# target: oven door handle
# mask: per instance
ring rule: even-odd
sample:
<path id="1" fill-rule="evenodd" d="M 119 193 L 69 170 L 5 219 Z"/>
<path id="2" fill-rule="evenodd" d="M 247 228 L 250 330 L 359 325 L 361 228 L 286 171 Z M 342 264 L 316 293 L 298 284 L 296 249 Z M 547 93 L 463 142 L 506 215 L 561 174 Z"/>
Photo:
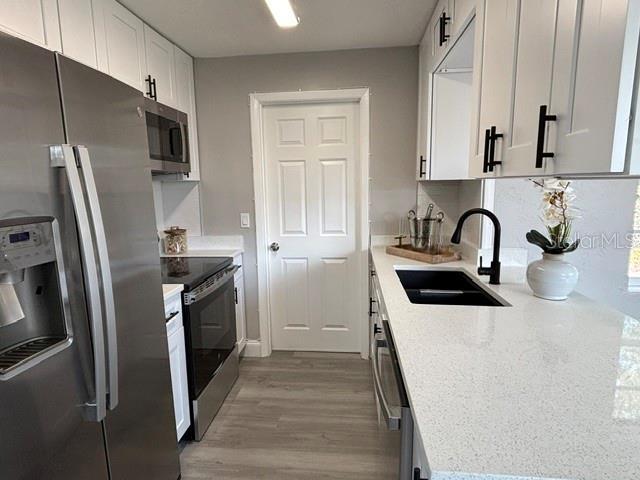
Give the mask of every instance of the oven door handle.
<path id="1" fill-rule="evenodd" d="M 388 349 L 387 344 L 381 334 L 376 334 L 373 339 L 373 346 L 372 350 L 373 354 L 373 370 L 374 384 L 376 395 L 379 401 L 381 411 L 388 429 L 391 430 L 400 430 L 401 417 L 392 414 L 383 388 L 378 363 L 379 354 L 378 353 L 380 349 Z"/>
<path id="2" fill-rule="evenodd" d="M 234 277 L 235 272 L 241 268 L 237 265 L 232 265 L 224 270 L 224 271 L 205 281 L 205 282 L 195 289 L 189 292 L 183 294 L 183 301 L 184 305 L 188 306 L 193 304 L 212 294 Z"/>

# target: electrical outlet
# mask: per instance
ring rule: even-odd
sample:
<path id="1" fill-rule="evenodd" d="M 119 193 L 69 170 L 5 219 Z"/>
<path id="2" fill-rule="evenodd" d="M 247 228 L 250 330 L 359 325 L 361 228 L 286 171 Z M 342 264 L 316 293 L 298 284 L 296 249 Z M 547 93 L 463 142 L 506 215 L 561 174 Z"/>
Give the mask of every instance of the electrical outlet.
<path id="1" fill-rule="evenodd" d="M 241 213 L 240 216 L 240 227 L 243 228 L 250 228 L 250 214 L 248 213 Z"/>

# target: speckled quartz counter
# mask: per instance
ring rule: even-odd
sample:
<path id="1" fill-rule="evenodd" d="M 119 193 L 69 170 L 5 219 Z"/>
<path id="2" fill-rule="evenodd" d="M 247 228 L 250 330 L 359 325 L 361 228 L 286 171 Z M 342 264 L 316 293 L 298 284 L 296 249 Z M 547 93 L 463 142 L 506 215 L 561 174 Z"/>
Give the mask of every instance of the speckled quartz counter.
<path id="1" fill-rule="evenodd" d="M 640 480 L 640 322 L 577 294 L 562 303 L 535 298 L 525 284 L 488 286 L 511 306 L 489 307 L 422 305 L 410 303 L 394 270 L 394 265 L 427 265 L 386 254 L 383 247 L 373 247 L 372 254 L 415 421 L 416 433 L 422 442 L 435 480 L 523 480 L 536 479 L 589 480 Z M 475 267 L 461 261 L 427 268 L 463 268 L 475 277 Z"/>

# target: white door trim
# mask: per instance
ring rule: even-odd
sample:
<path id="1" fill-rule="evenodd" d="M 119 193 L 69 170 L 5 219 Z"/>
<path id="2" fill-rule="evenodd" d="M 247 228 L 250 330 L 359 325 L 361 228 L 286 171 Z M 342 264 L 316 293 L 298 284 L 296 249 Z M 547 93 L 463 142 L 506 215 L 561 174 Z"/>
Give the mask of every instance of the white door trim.
<path id="1" fill-rule="evenodd" d="M 268 217 L 266 191 L 265 162 L 263 139 L 263 107 L 270 105 L 276 105 L 351 102 L 356 102 L 359 106 L 359 114 L 360 166 L 357 201 L 358 219 L 357 245 L 358 251 L 358 269 L 361 275 L 357 290 L 360 301 L 358 302 L 361 321 L 360 335 L 361 341 L 361 356 L 365 359 L 368 355 L 368 319 L 367 304 L 369 229 L 369 160 L 370 156 L 369 141 L 369 88 L 364 88 L 351 89 L 262 93 L 250 94 L 252 150 L 257 256 L 258 294 L 258 308 L 260 332 L 260 356 L 269 356 L 271 352 L 271 324 L 269 302 L 269 284 L 268 239 Z"/>

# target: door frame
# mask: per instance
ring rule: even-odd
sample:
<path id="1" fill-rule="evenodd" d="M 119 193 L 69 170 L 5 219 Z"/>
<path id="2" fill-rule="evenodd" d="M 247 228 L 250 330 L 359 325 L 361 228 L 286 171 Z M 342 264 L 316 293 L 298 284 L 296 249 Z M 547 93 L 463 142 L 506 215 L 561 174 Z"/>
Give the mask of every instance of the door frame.
<path id="1" fill-rule="evenodd" d="M 369 231 L 369 169 L 370 149 L 369 145 L 370 119 L 369 88 L 263 93 L 253 93 L 249 95 L 250 99 L 252 153 L 255 214 L 258 293 L 258 307 L 260 338 L 256 341 L 249 341 L 244 354 L 251 356 L 268 356 L 272 353 L 270 306 L 270 278 L 268 250 L 268 215 L 266 191 L 266 161 L 263 141 L 264 137 L 263 110 L 265 106 L 282 105 L 336 103 L 357 103 L 359 107 L 359 163 L 356 200 L 357 226 L 356 238 L 357 258 L 357 267 L 360 279 L 357 289 L 358 307 L 360 322 L 360 353 L 363 358 L 368 358 L 368 318 L 367 303 Z"/>

